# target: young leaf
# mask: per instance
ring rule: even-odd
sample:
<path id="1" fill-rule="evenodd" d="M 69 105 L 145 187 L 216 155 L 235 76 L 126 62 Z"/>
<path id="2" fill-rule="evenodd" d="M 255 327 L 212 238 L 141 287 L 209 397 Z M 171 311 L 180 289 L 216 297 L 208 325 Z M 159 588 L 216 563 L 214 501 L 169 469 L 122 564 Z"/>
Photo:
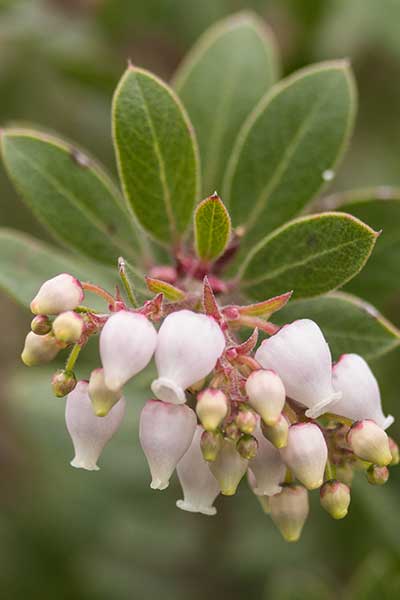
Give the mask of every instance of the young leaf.
<path id="1" fill-rule="evenodd" d="M 126 197 L 141 224 L 154 238 L 163 243 L 177 244 L 190 222 L 194 205 L 199 189 L 199 171 L 197 146 L 190 122 L 182 106 L 170 88 L 158 78 L 146 71 L 129 65 L 116 90 L 113 101 L 112 118 L 114 144 L 119 172 Z"/>
<path id="2" fill-rule="evenodd" d="M 195 230 L 196 250 L 199 257 L 206 262 L 217 259 L 224 251 L 230 239 L 231 231 L 231 226 L 229 214 L 218 195 L 214 194 L 201 202 L 198 206 L 195 213 Z"/>
<path id="3" fill-rule="evenodd" d="M 164 281 L 146 276 L 145 278 L 148 289 L 152 292 L 156 294 L 162 293 L 165 298 L 169 300 L 174 302 L 178 302 L 184 300 L 186 295 L 185 292 L 176 287 L 171 284 Z"/>
<path id="4" fill-rule="evenodd" d="M 128 257 L 135 258 L 139 249 L 139 237 L 132 220 L 125 210 L 121 196 L 102 169 L 89 157 L 69 144 L 52 136 L 34 131 L 18 129 L 9 129 L 1 133 L 1 148 L 3 161 L 9 175 L 17 190 L 38 219 L 62 242 L 99 262 L 114 265 L 118 256 L 122 253 Z"/>
<path id="5" fill-rule="evenodd" d="M 231 215 L 233 226 L 244 228 L 241 257 L 245 256 L 249 246 L 302 211 L 327 180 L 331 178 L 350 136 L 353 126 L 355 111 L 355 89 L 351 71 L 346 61 L 324 63 L 301 70 L 277 85 L 264 97 L 245 123 L 240 133 L 231 156 L 223 189 L 223 196 Z"/>
<path id="6" fill-rule="evenodd" d="M 343 292 L 334 292 L 325 296 L 306 300 L 300 300 L 289 303 L 282 311 L 277 314 L 276 321 L 283 324 L 302 318 L 309 318 L 317 322 L 323 331 L 330 346 L 335 361 L 344 353 L 358 353 L 368 360 L 386 353 L 400 346 L 400 332 L 372 306 L 358 298 Z"/>
<path id="7" fill-rule="evenodd" d="M 203 192 L 206 196 L 216 189 L 220 191 L 228 157 L 239 129 L 248 115 L 263 95 L 277 79 L 278 70 L 277 52 L 273 35 L 262 20 L 250 13 L 242 12 L 224 19 L 205 32 L 184 60 L 176 73 L 173 84 L 184 104 L 194 125 L 199 142 L 203 176 Z"/>
<path id="8" fill-rule="evenodd" d="M 239 307 L 239 311 L 240 315 L 258 317 L 264 318 L 268 318 L 274 313 L 280 310 L 287 304 L 291 297 L 293 292 L 288 292 L 261 302 L 245 306 Z"/>
<path id="9" fill-rule="evenodd" d="M 271 295 L 277 295 L 288 289 L 294 289 L 293 297 L 301 298 L 319 295 L 342 286 L 361 270 L 371 253 L 378 234 L 356 218 L 346 214 L 331 212 L 297 219 L 282 227 L 265 238 L 251 251 L 240 272 L 241 286 L 245 294 L 252 299 L 260 300 Z"/>

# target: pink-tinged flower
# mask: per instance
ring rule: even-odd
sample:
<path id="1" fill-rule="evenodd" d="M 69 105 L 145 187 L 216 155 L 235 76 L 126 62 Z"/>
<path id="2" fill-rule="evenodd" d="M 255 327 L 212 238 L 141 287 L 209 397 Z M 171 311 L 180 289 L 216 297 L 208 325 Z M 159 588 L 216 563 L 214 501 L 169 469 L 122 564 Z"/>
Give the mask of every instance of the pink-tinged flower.
<path id="1" fill-rule="evenodd" d="M 150 486 L 153 489 L 163 490 L 167 488 L 171 477 L 178 463 L 190 447 L 196 428 L 197 421 L 195 413 L 187 405 L 178 405 L 149 399 L 141 411 L 139 434 L 141 445 L 149 466 L 152 478 Z"/>
<path id="2" fill-rule="evenodd" d="M 323 435 L 319 427 L 312 423 L 299 423 L 292 425 L 289 429 L 288 443 L 286 447 L 280 450 L 283 460 L 299 481 L 307 488 L 311 490 L 318 488 L 322 485 L 328 454 L 327 446 Z"/>
<path id="3" fill-rule="evenodd" d="M 316 323 L 307 319 L 302 319 L 285 326 L 277 333 L 262 343 L 255 355 L 256 360 L 266 369 L 272 369 L 279 375 L 283 382 L 287 396 L 308 408 L 305 414 L 311 418 L 316 418 L 326 411 L 326 406 L 341 397 L 341 392 L 335 392 L 332 383 L 332 375 L 331 354 L 327 343 L 320 329 Z"/>
<path id="4" fill-rule="evenodd" d="M 265 438 L 261 432 L 259 424 L 253 434 L 258 442 L 258 448 L 256 456 L 249 463 L 249 467 L 254 475 L 256 482 L 253 490 L 256 495 L 266 495 L 271 496 L 280 492 L 281 488 L 280 483 L 284 482 L 286 471 L 286 466 L 281 457 L 280 451 L 276 448 Z"/>
<path id="5" fill-rule="evenodd" d="M 219 484 L 222 495 L 230 496 L 235 494 L 238 486 L 248 467 L 248 460 L 242 458 L 236 449 L 236 445 L 234 441 L 227 439 L 225 439 L 215 461 L 210 463 L 209 462 L 209 467 Z"/>
<path id="6" fill-rule="evenodd" d="M 200 447 L 200 441 L 203 431 L 202 426 L 197 426 L 192 442 L 190 447 L 179 462 L 176 468 L 177 473 L 182 489 L 184 496 L 184 500 L 178 500 L 176 504 L 178 508 L 191 512 L 196 512 L 208 515 L 215 515 L 217 511 L 213 504 L 220 491 L 218 483 L 209 468 L 208 464 L 204 459 Z"/>
<path id="7" fill-rule="evenodd" d="M 90 398 L 88 392 L 88 382 L 84 381 L 79 381 L 73 391 L 68 395 L 66 405 L 66 422 L 67 428 L 72 440 L 75 452 L 75 456 L 71 463 L 73 467 L 89 470 L 98 470 L 97 462 L 105 446 L 121 425 L 125 412 L 125 401 L 122 397 L 117 404 L 113 407 L 107 416 L 103 417 L 98 417 L 94 415 Z"/>
<path id="8" fill-rule="evenodd" d="M 46 363 L 51 362 L 55 357 L 62 347 L 53 336 L 49 334 L 45 335 L 38 335 L 32 332 L 29 332 L 26 337 L 23 352 L 22 350 L 21 359 L 26 366 L 35 366 Z"/>
<path id="9" fill-rule="evenodd" d="M 69 344 L 78 342 L 82 335 L 84 327 L 84 322 L 82 316 L 72 311 L 67 311 L 58 315 L 54 321 L 52 327 L 55 338 L 60 341 Z"/>
<path id="10" fill-rule="evenodd" d="M 228 403 L 226 395 L 220 390 L 211 388 L 207 388 L 198 394 L 196 408 L 196 412 L 205 430 L 210 431 L 216 430 L 228 413 Z"/>
<path id="11" fill-rule="evenodd" d="M 355 421 L 366 419 L 373 419 L 382 429 L 386 429 L 393 423 L 394 419 L 391 415 L 385 417 L 382 410 L 380 390 L 377 381 L 365 360 L 360 356 L 356 354 L 344 354 L 333 368 L 333 385 L 336 390 L 342 392 L 342 398 L 333 402 L 331 412 Z M 326 410 L 330 411 L 329 405 Z"/>
<path id="12" fill-rule="evenodd" d="M 122 390 L 113 391 L 106 387 L 104 376 L 104 369 L 99 368 L 92 371 L 89 382 L 88 391 L 92 404 L 93 410 L 96 416 L 103 417 L 107 415 L 115 404 L 118 402 L 122 395 Z"/>
<path id="13" fill-rule="evenodd" d="M 289 542 L 296 542 L 300 537 L 301 533 L 309 512 L 309 507 L 308 494 L 306 489 L 299 485 L 291 485 L 289 486 L 284 486 L 279 494 L 270 497 L 270 504 L 271 518 L 281 533 L 284 539 Z"/>
<path id="14" fill-rule="evenodd" d="M 216 362 L 223 352 L 225 345 L 225 338 L 221 329 L 212 317 L 187 310 L 182 310 L 169 314 L 159 329 L 155 359 L 159 377 L 152 382 L 152 391 L 160 400 L 178 404 L 185 402 L 185 389 L 194 384 L 210 373 L 214 369 Z"/>
<path id="15" fill-rule="evenodd" d="M 392 460 L 392 455 L 390 450 L 389 439 L 384 430 L 377 425 L 374 421 L 366 419 L 361 421 L 355 422 L 351 428 L 347 436 L 347 440 L 351 448 L 356 455 L 363 460 L 373 463 L 379 466 L 388 466 Z"/>
<path id="16" fill-rule="evenodd" d="M 33 314 L 58 314 L 62 312 L 75 309 L 83 301 L 84 293 L 80 282 L 72 276 L 66 273 L 62 273 L 43 283 L 38 292 L 32 301 L 30 307 Z"/>
<path id="17" fill-rule="evenodd" d="M 154 353 L 157 341 L 157 333 L 151 322 L 144 316 L 138 313 L 121 310 L 110 317 L 106 323 L 100 335 L 100 354 L 103 367 L 106 386 L 113 391 L 119 391 L 125 383 L 148 365 Z"/>
<path id="18" fill-rule="evenodd" d="M 321 506 L 335 519 L 343 519 L 347 514 L 351 498 L 350 493 L 350 489 L 346 484 L 336 480 L 331 480 L 324 483 L 320 490 L 320 498 Z"/>
<path id="19" fill-rule="evenodd" d="M 279 376 L 274 371 L 268 370 L 256 370 L 247 379 L 245 388 L 248 396 L 250 405 L 261 417 L 267 425 L 273 425 L 277 423 L 285 403 L 286 395 L 283 383 Z"/>

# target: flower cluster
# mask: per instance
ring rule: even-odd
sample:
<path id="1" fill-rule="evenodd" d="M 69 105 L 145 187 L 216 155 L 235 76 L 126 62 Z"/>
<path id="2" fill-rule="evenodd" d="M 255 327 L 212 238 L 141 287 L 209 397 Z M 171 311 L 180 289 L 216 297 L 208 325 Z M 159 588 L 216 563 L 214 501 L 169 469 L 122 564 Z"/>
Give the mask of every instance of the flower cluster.
<path id="1" fill-rule="evenodd" d="M 356 354 L 346 354 L 333 366 L 329 347 L 320 328 L 312 320 L 302 319 L 278 328 L 268 318 L 289 300 L 291 293 L 251 306 L 219 306 L 214 295 L 219 285 L 211 286 L 206 276 L 203 286 L 169 303 L 161 292 L 139 307 L 128 308 L 117 289 L 115 297 L 93 284 L 78 281 L 69 274 L 61 274 L 44 283 L 30 305 L 35 316 L 22 353 L 22 361 L 29 366 L 50 362 L 63 348 L 72 347 L 65 369 L 55 372 L 52 383 L 55 396 L 66 397 L 66 423 L 75 451 L 71 466 L 97 471 L 97 462 L 103 449 L 122 423 L 125 411 L 124 386 L 154 359 L 158 375 L 151 385 L 152 395 L 141 411 L 139 432 L 140 442 L 151 472 L 151 488 L 164 491 L 176 469 L 184 497 L 176 505 L 183 510 L 211 515 L 216 513 L 214 502 L 218 495 L 233 496 L 246 473 L 249 486 L 286 540 L 298 541 L 309 510 L 308 491 L 319 489 L 321 506 L 336 520 L 346 516 L 350 502 L 350 490 L 354 470 L 364 471 L 370 484 L 382 484 L 388 480 L 388 466 L 399 463 L 398 446 L 384 431 L 393 423 L 393 417 L 384 415 L 376 379 L 364 359 Z M 80 351 L 90 337 L 98 333 L 101 367 L 93 370 L 88 381 L 76 381 L 74 367 Z M 108 302 L 108 313 L 99 313 L 81 305 L 86 291 L 97 293 Z M 249 338 L 241 342 L 240 334 L 243 327 L 255 328 Z M 258 344 L 259 329 L 268 335 Z"/>

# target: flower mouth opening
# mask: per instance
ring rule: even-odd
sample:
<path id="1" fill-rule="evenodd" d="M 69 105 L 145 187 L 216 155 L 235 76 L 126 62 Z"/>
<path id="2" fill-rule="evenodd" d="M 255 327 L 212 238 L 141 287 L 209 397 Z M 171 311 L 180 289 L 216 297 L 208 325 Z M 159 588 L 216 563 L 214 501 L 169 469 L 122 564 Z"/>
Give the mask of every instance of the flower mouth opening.
<path id="1" fill-rule="evenodd" d="M 177 404 L 182 404 L 186 402 L 185 392 L 181 387 L 171 380 L 165 377 L 161 377 L 153 381 L 151 388 L 153 392 L 158 399 L 168 403 Z"/>
<path id="2" fill-rule="evenodd" d="M 210 506 L 201 506 L 195 505 L 187 501 L 183 500 L 178 500 L 175 505 L 180 509 L 189 512 L 196 513 L 200 513 L 204 515 L 210 516 L 214 516 L 217 512 L 217 508 Z"/>

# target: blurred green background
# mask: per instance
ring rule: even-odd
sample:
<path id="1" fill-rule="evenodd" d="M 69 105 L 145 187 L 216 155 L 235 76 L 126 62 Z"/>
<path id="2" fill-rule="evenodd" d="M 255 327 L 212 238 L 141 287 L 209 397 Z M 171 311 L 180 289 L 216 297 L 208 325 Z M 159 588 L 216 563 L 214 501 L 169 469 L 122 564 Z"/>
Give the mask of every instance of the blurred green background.
<path id="1" fill-rule="evenodd" d="M 0 299 L 3 318 L 0 420 L 0 599 L 135 600 L 141 598 L 182 599 L 210 598 L 295 600 L 310 599 L 391 599 L 400 598 L 400 472 L 395 469 L 386 488 L 375 488 L 356 480 L 350 514 L 344 522 L 335 522 L 319 509 L 317 493 L 312 494 L 313 513 L 297 546 L 285 544 L 244 484 L 235 498 L 218 499 L 219 517 L 212 518 L 180 512 L 174 506 L 181 493 L 176 481 L 161 495 L 150 490 L 146 465 L 138 443 L 137 418 L 145 396 L 144 377 L 128 390 L 129 408 L 124 426 L 104 453 L 99 474 L 77 471 L 67 465 L 73 454 L 64 425 L 64 402 L 51 397 L 48 371 L 31 371 L 19 366 L 19 355 L 30 317 L 3 295 Z M 286 74 L 306 64 L 329 58 L 350 57 L 359 87 L 359 115 L 352 145 L 334 184 L 333 191 L 378 185 L 400 185 L 400 0 L 146 0 L 94 0 L 0 1 L 0 123 L 35 123 L 75 140 L 102 159 L 111 171 L 115 171 L 110 136 L 110 98 L 128 58 L 168 79 L 191 44 L 208 25 L 227 14 L 242 9 L 254 9 L 270 23 L 278 38 Z M 1 225 L 16 227 L 47 239 L 48 235 L 32 218 L 0 171 Z M 372 365 L 380 379 L 386 409 L 399 419 L 400 351 L 378 360 Z M 400 293 L 383 300 L 372 288 L 369 299 L 400 325 Z M 391 434 L 399 439 L 400 427 L 396 423 Z"/>

